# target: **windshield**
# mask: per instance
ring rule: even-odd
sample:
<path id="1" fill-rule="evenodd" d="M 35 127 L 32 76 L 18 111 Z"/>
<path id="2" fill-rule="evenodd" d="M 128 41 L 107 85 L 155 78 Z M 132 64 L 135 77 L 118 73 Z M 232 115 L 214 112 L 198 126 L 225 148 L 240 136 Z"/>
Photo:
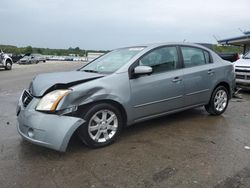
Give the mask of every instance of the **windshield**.
<path id="1" fill-rule="evenodd" d="M 104 73 L 113 73 L 127 63 L 128 63 L 129 60 L 145 48 L 143 47 L 133 47 L 131 48 L 125 48 L 112 51 L 93 61 L 82 68 L 81 71 L 91 72 Z"/>
<path id="2" fill-rule="evenodd" d="M 242 58 L 246 59 L 250 59 L 250 51 L 248 52 L 247 52 L 245 56 Z"/>

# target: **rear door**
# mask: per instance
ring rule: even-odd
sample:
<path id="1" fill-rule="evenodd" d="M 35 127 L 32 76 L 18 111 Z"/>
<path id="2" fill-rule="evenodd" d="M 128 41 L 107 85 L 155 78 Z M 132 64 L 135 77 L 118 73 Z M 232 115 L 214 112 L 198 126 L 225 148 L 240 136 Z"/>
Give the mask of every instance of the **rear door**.
<path id="1" fill-rule="evenodd" d="M 180 49 L 182 56 L 183 67 L 183 71 L 184 75 L 183 76 L 185 99 L 185 106 L 189 106 L 203 104 L 208 102 L 210 97 L 211 90 L 213 89 L 213 81 L 215 78 L 215 71 L 212 67 L 212 60 L 210 55 L 209 52 L 203 49 L 195 47 L 189 46 L 181 46 Z"/>
<path id="2" fill-rule="evenodd" d="M 166 46 L 160 48 L 154 49 L 139 60 L 138 59 L 137 65 L 141 65 L 148 66 L 152 67 L 153 71 L 152 75 L 148 75 L 130 79 L 131 95 L 132 112 L 135 119 L 139 119 L 145 117 L 159 114 L 164 112 L 169 111 L 180 108 L 184 105 L 184 99 L 183 95 L 184 89 L 182 78 L 183 73 L 180 67 L 178 53 L 176 46 Z"/>

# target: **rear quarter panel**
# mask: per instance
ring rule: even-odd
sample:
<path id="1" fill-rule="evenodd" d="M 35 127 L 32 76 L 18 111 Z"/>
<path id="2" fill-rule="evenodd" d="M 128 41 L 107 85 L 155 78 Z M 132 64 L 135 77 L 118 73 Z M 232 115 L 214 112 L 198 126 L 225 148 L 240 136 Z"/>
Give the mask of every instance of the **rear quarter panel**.
<path id="1" fill-rule="evenodd" d="M 210 92 L 210 96 L 211 95 L 213 91 L 217 86 L 218 84 L 223 83 L 223 82 L 228 84 L 230 88 L 230 96 L 232 95 L 234 87 L 235 87 L 235 76 L 233 64 L 220 58 L 221 57 L 213 57 L 214 59 L 214 63 L 212 63 L 212 66 L 215 71 L 215 75 L 216 75 L 213 82 L 213 88 Z"/>

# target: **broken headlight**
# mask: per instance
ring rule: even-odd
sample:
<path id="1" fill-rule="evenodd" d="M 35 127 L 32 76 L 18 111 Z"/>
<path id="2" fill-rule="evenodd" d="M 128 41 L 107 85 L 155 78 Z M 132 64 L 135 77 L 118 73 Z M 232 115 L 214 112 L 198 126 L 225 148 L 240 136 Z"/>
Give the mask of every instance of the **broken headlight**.
<path id="1" fill-rule="evenodd" d="M 47 94 L 43 97 L 42 98 L 38 104 L 36 108 L 36 110 L 43 111 L 55 111 L 59 103 L 71 90 L 67 89 L 63 89 L 61 90 L 55 90 Z"/>

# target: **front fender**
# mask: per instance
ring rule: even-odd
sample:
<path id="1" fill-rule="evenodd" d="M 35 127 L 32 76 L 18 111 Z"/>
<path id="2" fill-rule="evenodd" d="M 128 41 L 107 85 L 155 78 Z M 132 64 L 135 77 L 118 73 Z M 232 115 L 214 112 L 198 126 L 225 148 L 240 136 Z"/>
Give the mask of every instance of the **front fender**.
<path id="1" fill-rule="evenodd" d="M 109 100 L 118 103 L 123 107 L 126 112 L 128 112 L 130 107 L 129 103 L 130 99 L 130 86 L 127 72 L 123 74 L 114 74 L 107 76 L 88 82 L 71 87 L 73 91 L 71 92 L 60 101 L 57 110 L 61 110 L 74 107 L 73 108 L 75 109 L 75 107 L 81 106 L 94 102 L 96 102 L 104 100 Z"/>
<path id="2" fill-rule="evenodd" d="M 121 98 L 114 94 L 108 93 L 107 92 L 104 88 L 94 88 L 87 92 L 85 92 L 80 94 L 79 92 L 73 92 L 64 98 L 59 104 L 57 108 L 58 110 L 79 106 L 85 105 L 93 102 L 97 102 L 103 100 L 111 100 L 118 103 L 122 105 L 125 103 Z"/>
<path id="3" fill-rule="evenodd" d="M 4 67 L 5 66 L 7 61 L 10 61 L 12 65 L 13 63 L 13 62 L 11 58 L 9 57 L 5 58 L 3 60 Z"/>

